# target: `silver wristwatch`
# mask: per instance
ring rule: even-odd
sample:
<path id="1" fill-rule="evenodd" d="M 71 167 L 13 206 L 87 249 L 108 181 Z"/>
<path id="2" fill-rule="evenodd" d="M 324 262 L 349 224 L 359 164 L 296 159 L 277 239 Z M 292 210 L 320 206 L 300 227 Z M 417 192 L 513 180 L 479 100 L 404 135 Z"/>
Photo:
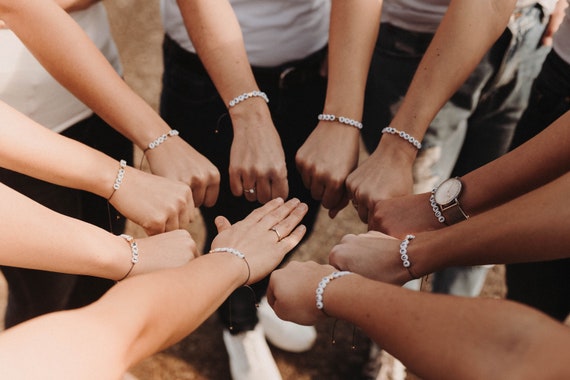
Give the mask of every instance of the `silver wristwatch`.
<path id="1" fill-rule="evenodd" d="M 454 178 L 450 178 L 441 183 L 433 192 L 433 200 L 438 207 L 443 217 L 444 218 L 438 219 L 448 225 L 452 225 L 461 221 L 468 219 L 469 217 L 462 208 L 459 199 L 460 193 L 461 195 L 463 185 L 458 176 Z"/>

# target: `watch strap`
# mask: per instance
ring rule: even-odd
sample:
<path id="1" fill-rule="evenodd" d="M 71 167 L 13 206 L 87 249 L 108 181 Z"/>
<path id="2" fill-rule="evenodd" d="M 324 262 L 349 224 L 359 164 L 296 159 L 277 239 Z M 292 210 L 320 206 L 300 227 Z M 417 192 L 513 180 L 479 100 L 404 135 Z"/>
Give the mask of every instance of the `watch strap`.
<path id="1" fill-rule="evenodd" d="M 461 221 L 467 220 L 469 217 L 461 207 L 460 202 L 456 199 L 452 204 L 441 207 L 441 211 L 445 219 L 445 223 L 448 225 L 452 225 L 457 223 Z"/>

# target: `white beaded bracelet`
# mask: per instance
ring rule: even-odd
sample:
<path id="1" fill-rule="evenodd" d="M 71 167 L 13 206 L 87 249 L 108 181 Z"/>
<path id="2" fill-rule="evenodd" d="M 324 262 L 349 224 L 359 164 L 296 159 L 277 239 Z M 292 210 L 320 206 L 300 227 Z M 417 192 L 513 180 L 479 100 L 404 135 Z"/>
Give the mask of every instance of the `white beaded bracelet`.
<path id="1" fill-rule="evenodd" d="M 260 97 L 264 99 L 266 103 L 269 103 L 269 99 L 265 93 L 261 91 L 255 90 L 254 91 L 241 94 L 230 101 L 229 102 L 229 106 L 230 108 L 235 106 L 240 103 L 250 98 L 255 97 Z"/>
<path id="2" fill-rule="evenodd" d="M 411 144 L 416 148 L 419 150 L 422 146 L 421 142 L 419 141 L 415 138 L 407 133 L 403 131 L 400 131 L 395 128 L 391 127 L 384 127 L 381 132 L 384 134 L 385 133 L 396 135 L 402 138 Z"/>
<path id="3" fill-rule="evenodd" d="M 148 146 L 144 151 L 145 152 L 150 149 L 154 149 L 163 143 L 170 137 L 178 136 L 179 135 L 179 131 L 175 129 L 173 129 L 166 133 L 160 136 L 156 139 L 154 141 L 150 142 Z"/>
<path id="4" fill-rule="evenodd" d="M 430 197 L 430 204 L 434 213 L 435 217 L 437 218 L 440 223 L 445 223 L 445 219 L 446 220 L 441 211 L 440 206 L 436 203 L 435 198 L 435 192 L 438 188 L 433 188 Z"/>
<path id="5" fill-rule="evenodd" d="M 126 161 L 122 159 L 119 164 L 120 164 L 115 181 L 113 185 L 113 190 L 111 194 L 107 199 L 109 201 L 120 187 L 124 178 L 125 174 L 125 169 L 127 165 Z"/>
<path id="6" fill-rule="evenodd" d="M 338 121 L 339 123 L 355 127 L 355 128 L 362 129 L 364 125 L 360 122 L 346 117 L 341 116 L 337 118 L 335 115 L 331 114 L 319 114 L 318 116 L 318 120 L 323 121 Z"/>
<path id="7" fill-rule="evenodd" d="M 414 279 L 419 278 L 413 274 L 410 267 L 411 267 L 411 263 L 409 259 L 409 257 L 407 253 L 407 249 L 410 241 L 414 239 L 415 235 L 408 234 L 402 241 L 400 244 L 400 249 L 399 251 L 403 266 L 406 268 L 412 279 Z"/>
<path id="8" fill-rule="evenodd" d="M 333 280 L 352 273 L 353 272 L 347 271 L 336 271 L 329 275 L 322 278 L 318 285 L 316 289 L 316 308 L 322 311 L 326 314 L 324 310 L 324 306 L 323 297 L 324 291 L 329 282 Z"/>
<path id="9" fill-rule="evenodd" d="M 219 248 L 214 248 L 209 251 L 209 253 L 222 252 L 226 252 L 232 254 L 238 258 L 242 259 L 245 263 L 247 267 L 248 271 L 248 273 L 247 278 L 242 286 L 246 286 L 249 281 L 251 273 L 251 270 L 248 262 L 244 254 L 238 250 L 234 248 L 224 247 L 217 247 Z"/>
<path id="10" fill-rule="evenodd" d="M 131 273 L 133 269 L 135 264 L 139 262 L 139 257 L 138 246 L 135 240 L 132 236 L 125 234 L 121 234 L 120 237 L 124 238 L 130 246 L 131 252 L 131 266 L 127 273 L 118 281 L 120 281 L 124 280 Z"/>

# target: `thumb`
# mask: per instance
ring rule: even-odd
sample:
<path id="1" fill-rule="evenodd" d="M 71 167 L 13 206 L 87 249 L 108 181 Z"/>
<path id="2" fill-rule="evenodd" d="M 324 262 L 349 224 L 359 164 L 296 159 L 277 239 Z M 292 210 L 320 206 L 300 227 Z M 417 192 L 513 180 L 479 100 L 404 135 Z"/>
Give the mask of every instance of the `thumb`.
<path id="1" fill-rule="evenodd" d="M 231 227 L 231 224 L 227 218 L 223 216 L 217 216 L 215 220 L 215 224 L 219 233 Z"/>

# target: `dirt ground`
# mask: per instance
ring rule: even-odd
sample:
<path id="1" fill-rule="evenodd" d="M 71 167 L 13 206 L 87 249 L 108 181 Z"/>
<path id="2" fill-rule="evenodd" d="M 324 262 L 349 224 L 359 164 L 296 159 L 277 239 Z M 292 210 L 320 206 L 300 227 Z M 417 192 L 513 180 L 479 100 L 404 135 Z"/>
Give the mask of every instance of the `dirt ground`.
<path id="1" fill-rule="evenodd" d="M 109 10 L 113 31 L 118 44 L 125 71 L 125 79 L 139 94 L 153 106 L 157 108 L 162 66 L 160 48 L 162 33 L 159 15 L 158 0 L 137 1 L 133 0 L 110 0 L 105 2 Z M 222 340 L 222 329 L 214 315 L 198 330 L 175 346 L 144 361 L 131 372 L 141 380 L 229 379 L 229 371 L 225 349 Z M 357 334 L 357 348 L 351 351 L 352 327 L 342 322 L 337 324 L 336 333 L 337 345 L 331 345 L 332 320 L 317 326 L 318 338 L 316 345 L 309 353 L 293 354 L 271 347 L 284 380 L 357 379 L 366 360 L 369 342 L 363 334 Z M 298 251 L 292 259 L 304 261 L 309 259 L 325 262 L 328 251 L 344 234 L 364 232 L 367 228 L 358 220 L 353 208 L 347 208 L 334 220 L 330 220 L 325 213 L 321 212 L 314 232 L 310 238 Z M 490 273 L 484 289 L 484 296 L 504 297 L 503 267 L 497 266 Z M 198 221 L 191 229 L 197 241 L 201 242 L 204 234 L 203 226 Z M 5 307 L 6 293 L 5 284 L 0 281 L 0 308 Z M 143 233 L 131 224 L 131 232 L 137 236 Z"/>

